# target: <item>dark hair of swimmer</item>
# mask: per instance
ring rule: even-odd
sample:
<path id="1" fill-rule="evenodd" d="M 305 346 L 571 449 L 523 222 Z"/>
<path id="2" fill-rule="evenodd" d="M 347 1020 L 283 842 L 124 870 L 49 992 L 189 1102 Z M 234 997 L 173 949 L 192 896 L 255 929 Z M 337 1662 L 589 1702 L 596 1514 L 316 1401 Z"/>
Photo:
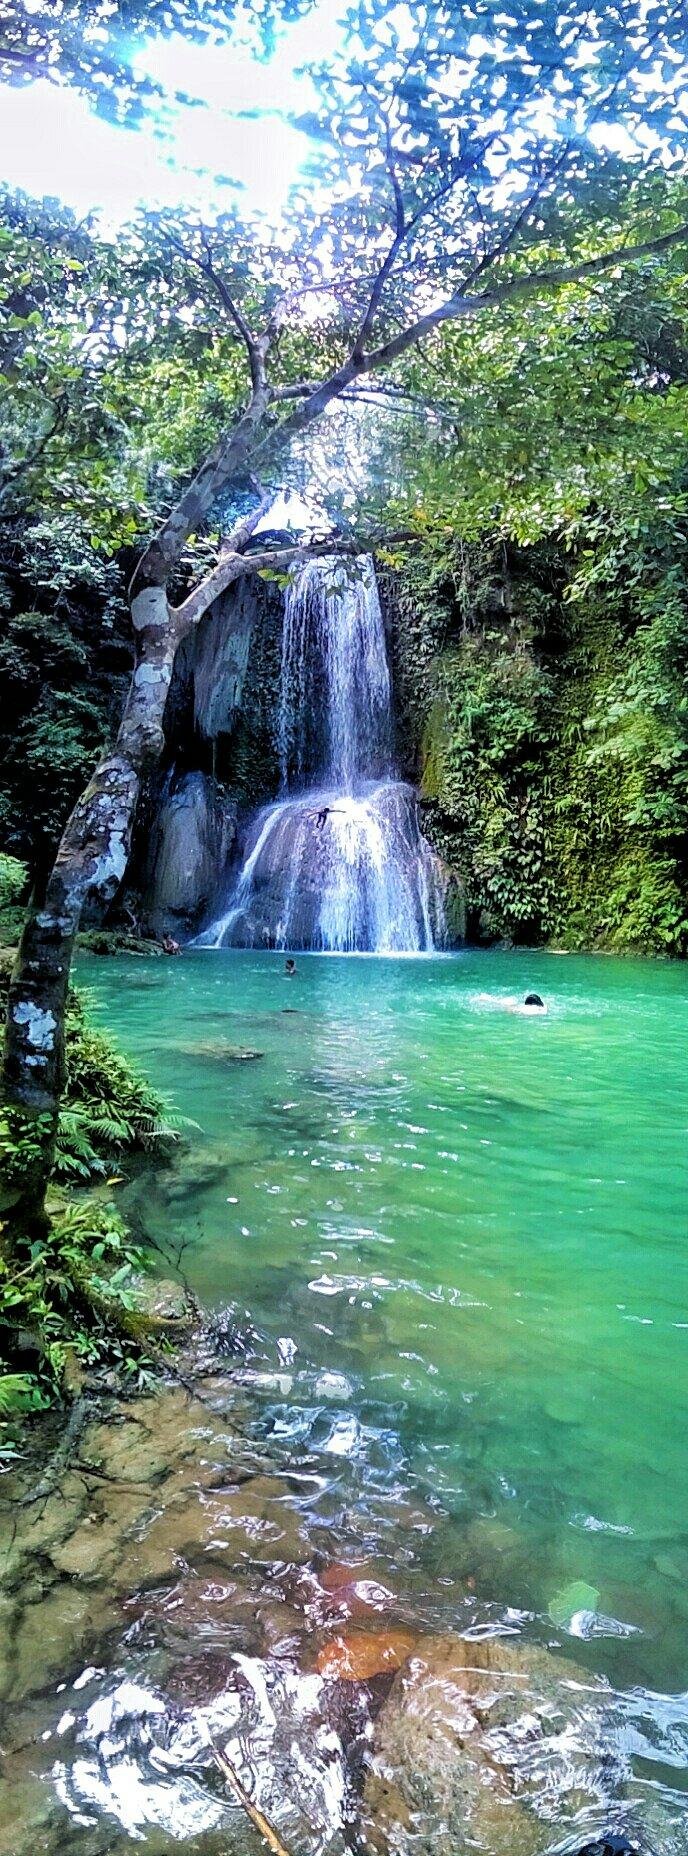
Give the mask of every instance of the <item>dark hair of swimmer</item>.
<path id="1" fill-rule="evenodd" d="M 534 993 L 530 993 L 525 997 L 524 1004 L 527 1006 L 534 1006 L 544 1009 L 544 1002 L 540 995 Z"/>
<path id="2" fill-rule="evenodd" d="M 293 958 L 287 958 L 285 965 L 285 973 L 290 976 L 296 972 L 296 965 Z"/>

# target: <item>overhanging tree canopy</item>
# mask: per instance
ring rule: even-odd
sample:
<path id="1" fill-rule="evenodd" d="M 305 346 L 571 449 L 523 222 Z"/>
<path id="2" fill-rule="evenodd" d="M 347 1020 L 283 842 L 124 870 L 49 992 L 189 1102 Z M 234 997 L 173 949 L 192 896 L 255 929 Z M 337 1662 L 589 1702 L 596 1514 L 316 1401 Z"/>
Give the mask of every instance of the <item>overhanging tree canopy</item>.
<path id="1" fill-rule="evenodd" d="M 275 6 L 260 0 L 238 7 L 234 0 L 94 0 L 40 0 L 29 11 L 20 0 L 5 0 L 0 25 L 0 81 L 24 85 L 41 78 L 76 87 L 88 96 L 98 113 L 118 121 L 136 122 L 160 105 L 161 89 L 136 60 L 152 36 L 176 34 L 199 42 L 221 44 L 231 29 L 238 11 L 253 26 L 258 43 L 269 49 L 276 22 L 288 22 L 307 10 L 314 0 L 278 0 Z"/>
<path id="2" fill-rule="evenodd" d="M 62 1024 L 71 948 L 85 898 L 111 898 L 125 872 L 140 783 L 161 751 L 163 713 L 176 646 L 224 587 L 264 559 L 245 555 L 264 486 L 274 481 L 331 406 L 378 396 L 399 405 L 436 394 L 443 330 L 499 329 L 510 312 L 686 248 L 688 208 L 681 183 L 664 184 L 684 159 L 684 8 L 640 3 L 581 16 L 577 8 L 519 0 L 507 16 L 486 5 L 432 5 L 406 16 L 367 4 L 350 20 L 350 62 L 320 78 L 321 110 L 304 124 L 313 137 L 312 169 L 276 248 L 232 218 L 211 229 L 150 217 L 132 247 L 130 291 L 114 299 L 106 333 L 94 323 L 86 338 L 87 366 L 98 352 L 107 394 L 148 366 L 142 334 L 147 314 L 160 316 L 166 357 L 217 341 L 215 432 L 141 554 L 130 592 L 138 661 L 119 736 L 68 823 L 44 904 L 28 922 L 10 1000 L 5 1082 L 8 1101 L 46 1117 L 49 1148 L 62 1071 Z M 205 575 L 174 604 L 174 587 L 185 552 L 219 504 L 254 479 L 255 512 L 237 528 Z M 624 131 L 625 166 L 604 145 Z M 47 432 L 41 456 L 61 436 Z"/>

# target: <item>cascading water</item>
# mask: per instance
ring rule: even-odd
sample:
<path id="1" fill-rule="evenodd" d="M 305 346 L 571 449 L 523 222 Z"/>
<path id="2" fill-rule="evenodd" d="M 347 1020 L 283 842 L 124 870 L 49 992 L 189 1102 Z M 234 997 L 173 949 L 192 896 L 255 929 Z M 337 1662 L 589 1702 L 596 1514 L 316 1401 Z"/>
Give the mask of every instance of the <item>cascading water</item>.
<path id="1" fill-rule="evenodd" d="M 394 778 L 390 681 L 383 621 L 372 559 L 364 556 L 354 562 L 312 560 L 293 573 L 285 600 L 279 718 L 281 798 L 258 813 L 249 830 L 243 865 L 236 879 L 226 912 L 197 938 L 196 946 L 264 946 L 339 951 L 431 951 L 444 936 L 443 887 L 439 862 L 419 831 L 417 798 L 412 788 Z"/>

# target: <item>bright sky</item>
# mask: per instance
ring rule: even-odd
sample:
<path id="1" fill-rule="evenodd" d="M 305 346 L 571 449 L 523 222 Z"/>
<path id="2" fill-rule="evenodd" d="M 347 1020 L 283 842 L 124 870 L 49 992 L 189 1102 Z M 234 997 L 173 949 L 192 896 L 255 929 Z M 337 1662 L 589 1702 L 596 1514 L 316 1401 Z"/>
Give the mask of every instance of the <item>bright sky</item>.
<path id="1" fill-rule="evenodd" d="M 341 38 L 342 0 L 319 0 L 310 14 L 281 33 L 274 55 L 267 63 L 256 60 L 246 48 L 191 44 L 180 37 L 151 41 L 145 56 L 145 70 L 166 88 L 171 115 L 165 137 L 149 124 L 142 130 L 121 129 L 98 118 L 78 92 L 43 80 L 23 89 L 0 85 L 0 178 L 36 197 L 56 196 L 82 216 L 92 208 L 102 209 L 106 226 L 115 227 L 129 217 L 141 200 L 150 206 L 186 203 L 209 210 L 229 205 L 237 195 L 216 177 L 228 177 L 242 188 L 242 200 L 277 223 L 288 192 L 309 149 L 306 139 L 285 120 L 287 112 L 312 109 L 315 100 L 311 82 L 297 71 L 306 63 L 330 57 Z M 176 87 L 199 100 L 203 107 L 175 103 Z"/>

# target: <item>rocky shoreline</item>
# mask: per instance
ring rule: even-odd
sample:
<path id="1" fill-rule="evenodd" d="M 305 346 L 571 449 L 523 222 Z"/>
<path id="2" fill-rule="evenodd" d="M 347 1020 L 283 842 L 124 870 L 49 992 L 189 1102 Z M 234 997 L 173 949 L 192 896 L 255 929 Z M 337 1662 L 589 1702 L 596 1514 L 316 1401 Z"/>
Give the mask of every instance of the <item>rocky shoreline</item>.
<path id="1" fill-rule="evenodd" d="M 325 1519 L 315 1506 L 318 1459 L 285 1443 L 271 1414 L 288 1406 L 292 1375 L 261 1358 L 228 1361 L 208 1336 L 178 1355 L 174 1378 L 147 1396 L 108 1396 L 91 1410 L 57 1484 L 36 1495 L 36 1469 L 26 1463 L 3 1479 L 4 1769 L 0 1800 L 0 1856 L 42 1851 L 119 1852 L 143 1836 L 148 1852 L 219 1856 L 260 1847 L 260 1839 L 218 1774 L 212 1746 L 226 1749 L 248 1792 L 290 1852 L 416 1856 L 547 1856 L 554 1850 L 648 1849 L 622 1805 L 627 1768 L 611 1724 L 612 1696 L 605 1683 L 546 1645 L 524 1641 L 517 1620 L 489 1619 L 481 1627 L 463 1592 L 454 1595 L 442 1628 L 433 1628 L 417 1593 L 424 1545 L 444 1523 L 437 1510 L 401 1495 L 357 1528 L 342 1508 Z M 341 1400 L 344 1389 L 331 1374 L 332 1386 L 320 1384 L 320 1402 Z"/>

